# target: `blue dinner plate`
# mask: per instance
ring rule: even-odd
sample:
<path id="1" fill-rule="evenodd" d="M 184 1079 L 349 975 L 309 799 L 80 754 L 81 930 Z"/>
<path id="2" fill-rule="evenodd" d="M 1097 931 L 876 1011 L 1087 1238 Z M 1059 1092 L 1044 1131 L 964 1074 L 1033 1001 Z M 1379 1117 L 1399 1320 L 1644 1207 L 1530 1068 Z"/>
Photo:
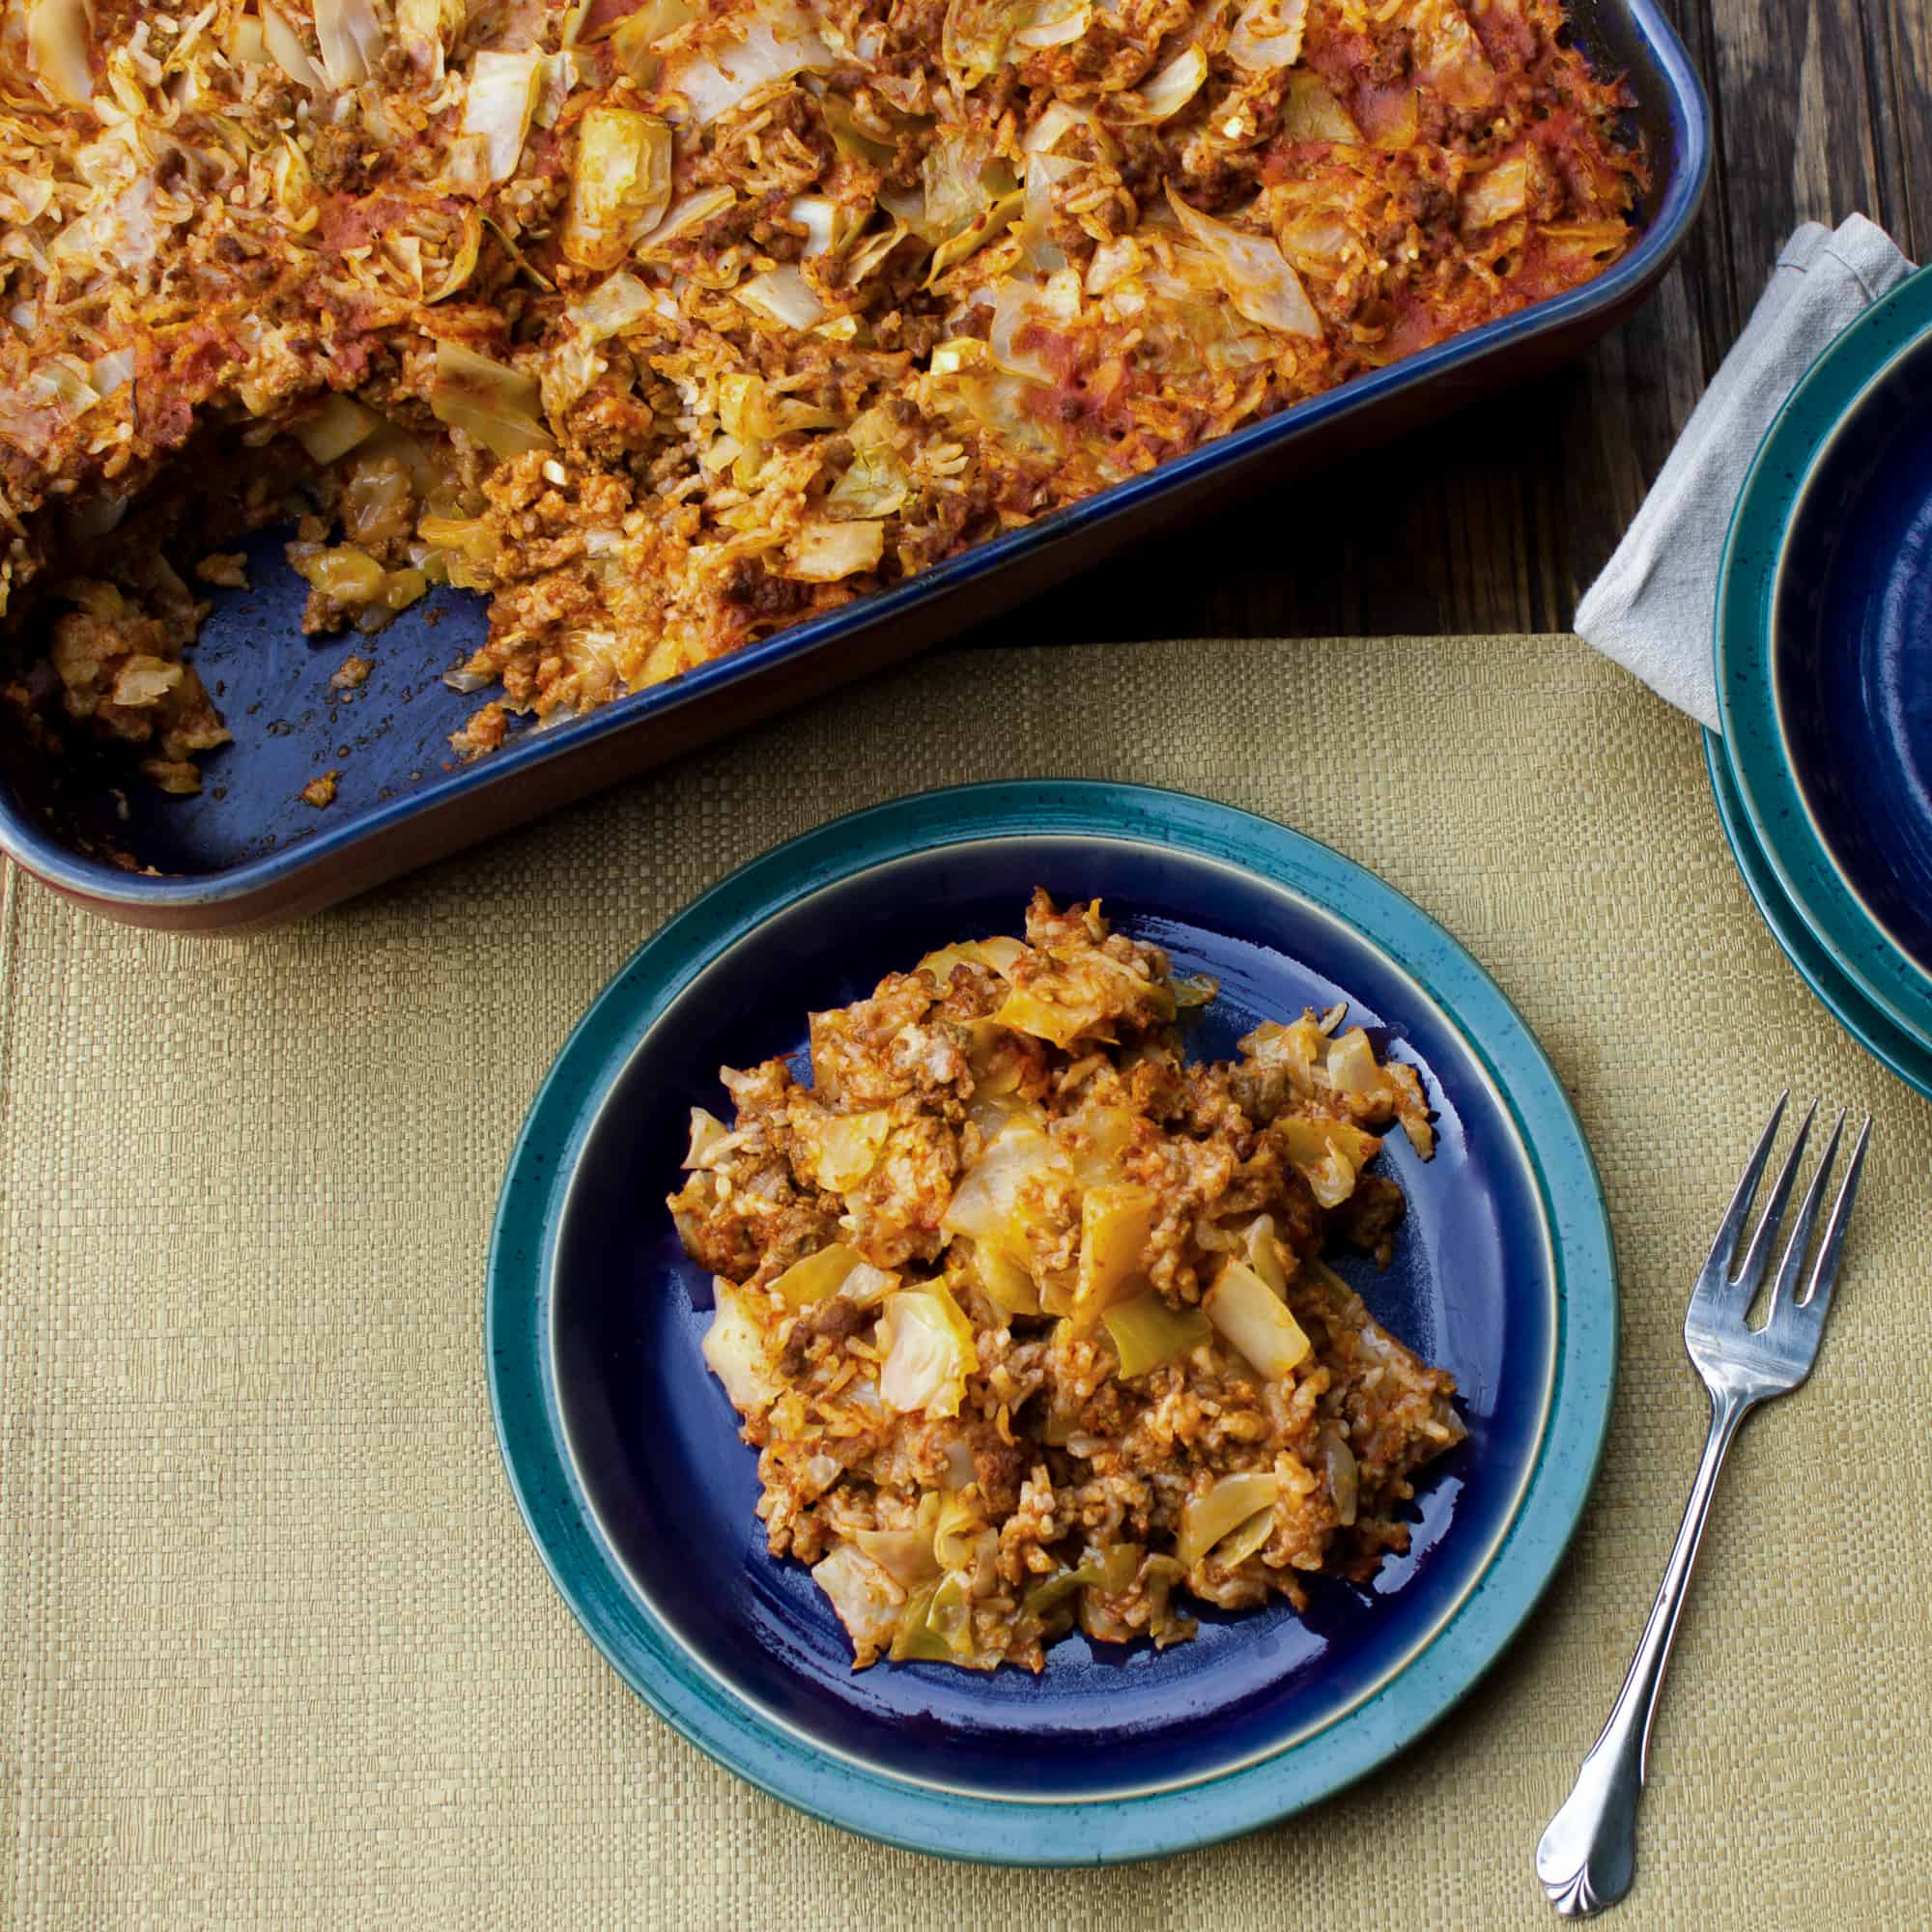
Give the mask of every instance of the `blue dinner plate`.
<path id="1" fill-rule="evenodd" d="M 1708 731 L 1704 733 L 1707 768 L 1721 827 L 1747 888 L 1776 943 L 1804 982 L 1853 1037 L 1908 1084 L 1932 1098 L 1932 1052 L 1890 1022 L 1837 967 L 1812 932 L 1793 911 L 1747 822 L 1719 738 Z"/>
<path id="2" fill-rule="evenodd" d="M 1344 858 L 1282 827 L 1209 802 L 1134 786 L 1053 782 L 976 786 L 906 799 L 837 821 L 755 861 L 704 895 L 645 944 L 582 1018 L 540 1091 L 510 1162 L 493 1239 L 487 1294 L 488 1369 L 504 1463 L 531 1533 L 564 1598 L 613 1666 L 670 1724 L 733 1771 L 799 1808 L 887 1843 L 988 1861 L 1072 1865 L 1161 1855 L 1251 1829 L 1330 1794 L 1387 1759 L 1446 1711 L 1506 1646 L 1554 1571 L 1595 1477 L 1615 1370 L 1617 1313 L 1611 1236 L 1589 1151 L 1560 1083 L 1523 1023 L 1468 953 L 1412 904 Z M 1438 1120 L 1439 1151 L 1425 1165 L 1396 1133 L 1385 1155 L 1410 1202 L 1391 1268 L 1345 1267 L 1381 1322 L 1457 1378 L 1469 1438 L 1430 1472 L 1413 1508 L 1412 1548 L 1363 1589 L 1320 1579 L 1308 1613 L 1204 1614 L 1199 1638 L 1165 1651 L 1064 1641 L 1038 1675 L 884 1662 L 855 1674 L 845 1635 L 804 1568 L 765 1552 L 753 1455 L 698 1352 L 711 1303 L 708 1279 L 683 1256 L 663 1201 L 678 1181 L 690 1105 L 724 1106 L 716 1069 L 803 1050 L 807 1010 L 848 1002 L 948 938 L 1016 930 L 1036 883 L 1065 898 L 1098 895 L 1120 925 L 1222 982 L 1191 1047 L 1217 1056 L 1258 1020 L 1345 1000 L 1382 1046 L 1417 1067 Z"/>
<path id="3" fill-rule="evenodd" d="M 1796 387 L 1770 430 L 1743 488 L 1721 567 L 1714 645 L 1724 749 L 1742 814 L 1783 899 L 1863 1002 L 1924 1050 L 1932 1050 L 1932 271 L 1919 271 L 1870 308 L 1832 343 Z"/>

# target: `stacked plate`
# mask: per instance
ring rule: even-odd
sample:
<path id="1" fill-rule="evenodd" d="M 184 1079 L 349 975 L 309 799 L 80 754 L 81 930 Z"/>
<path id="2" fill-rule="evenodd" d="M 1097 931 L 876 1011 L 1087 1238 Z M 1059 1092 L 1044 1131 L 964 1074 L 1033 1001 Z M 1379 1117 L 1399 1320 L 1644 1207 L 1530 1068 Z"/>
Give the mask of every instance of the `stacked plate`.
<path id="1" fill-rule="evenodd" d="M 1744 878 L 1777 941 L 1816 994 L 1857 1038 L 1911 1085 L 1932 1095 L 1932 269 L 1909 278 L 1840 335 L 1802 380 L 1769 432 L 1740 497 L 1720 573 L 1715 643 L 1721 739 L 1707 734 L 1706 754 L 1719 814 Z"/>

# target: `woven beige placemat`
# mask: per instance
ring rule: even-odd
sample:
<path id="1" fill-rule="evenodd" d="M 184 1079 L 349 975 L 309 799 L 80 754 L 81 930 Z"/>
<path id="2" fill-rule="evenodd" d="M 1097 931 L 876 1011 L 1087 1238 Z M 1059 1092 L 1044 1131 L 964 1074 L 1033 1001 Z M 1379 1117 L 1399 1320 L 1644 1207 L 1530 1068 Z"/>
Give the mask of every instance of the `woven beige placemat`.
<path id="1" fill-rule="evenodd" d="M 1858 1050 L 1810 998 L 1757 921 L 1719 838 L 1692 726 L 1572 639 L 1453 639 L 1146 646 L 941 656 L 300 927 L 246 942 L 186 941 L 96 923 L 16 876 L 0 910 L 0 1925 L 784 1928 L 1025 1926 L 1032 1932 L 1546 1925 L 1529 1855 L 1613 1693 L 1675 1526 L 1705 1418 L 1679 1339 L 1689 1273 L 1777 1087 L 1874 1111 L 1879 1124 L 1835 1331 L 1815 1382 L 1747 1430 L 1717 1509 L 1657 1734 L 1634 1926 L 1925 1923 L 1932 1646 L 1923 1365 L 1932 1350 L 1932 1109 Z M 1520 1643 L 1466 1708 L 1365 1786 L 1266 1834 L 1151 1867 L 1056 1875 L 983 1871 L 884 1851 L 796 1817 L 700 1758 L 628 1692 L 578 1632 L 524 1533 L 496 1455 L 482 1369 L 481 1276 L 493 1197 L 518 1121 L 574 1018 L 639 940 L 723 871 L 841 810 L 939 782 L 1042 773 L 1129 779 L 1191 788 L 1291 823 L 1373 867 L 1455 930 L 1521 1008 L 1574 1092 L 1607 1186 L 1624 1267 L 1625 1357 L 1604 1476 L 1565 1571 Z"/>

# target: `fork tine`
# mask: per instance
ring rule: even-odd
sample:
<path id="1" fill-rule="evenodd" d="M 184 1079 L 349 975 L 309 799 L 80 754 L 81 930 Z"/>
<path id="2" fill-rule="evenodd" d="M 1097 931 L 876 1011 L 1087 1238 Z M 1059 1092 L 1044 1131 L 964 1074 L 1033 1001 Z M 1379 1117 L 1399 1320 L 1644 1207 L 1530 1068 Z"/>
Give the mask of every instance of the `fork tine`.
<path id="1" fill-rule="evenodd" d="M 1821 1322 L 1829 1309 L 1851 1208 L 1857 1193 L 1871 1130 L 1871 1118 L 1867 1116 L 1860 1132 L 1823 1236 L 1803 1302 L 1799 1303 Z"/>
<path id="2" fill-rule="evenodd" d="M 1841 1108 L 1830 1140 L 1821 1155 L 1797 1214 L 1775 1281 L 1766 1319 L 1766 1326 L 1776 1320 L 1782 1307 L 1793 1306 L 1821 1202 L 1840 1145 L 1846 1114 Z"/>
<path id="3" fill-rule="evenodd" d="M 1741 1233 L 1785 1111 L 1789 1090 L 1779 1095 L 1769 1122 L 1745 1171 L 1719 1230 L 1704 1269 L 1705 1280 L 1728 1276 Z"/>
<path id="4" fill-rule="evenodd" d="M 1772 1247 L 1780 1228 L 1817 1110 L 1815 1100 L 1801 1123 L 1794 1142 L 1778 1175 L 1742 1264 L 1731 1282 L 1735 1306 L 1747 1311 L 1763 1279 Z"/>

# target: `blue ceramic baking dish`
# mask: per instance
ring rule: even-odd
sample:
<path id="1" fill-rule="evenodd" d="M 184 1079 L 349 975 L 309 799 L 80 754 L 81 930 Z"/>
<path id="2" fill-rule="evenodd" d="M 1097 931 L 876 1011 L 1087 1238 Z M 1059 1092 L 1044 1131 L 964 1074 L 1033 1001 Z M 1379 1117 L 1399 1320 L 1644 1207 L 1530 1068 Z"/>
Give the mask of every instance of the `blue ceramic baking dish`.
<path id="1" fill-rule="evenodd" d="M 32 874 L 107 918 L 180 930 L 246 931 L 328 905 L 979 623 L 1161 526 L 1196 516 L 1228 494 L 1310 469 L 1573 355 L 1642 301 L 1685 240 L 1704 189 L 1712 155 L 1708 104 L 1682 44 L 1654 0 L 1572 0 L 1573 28 L 1599 72 L 1626 72 L 1654 174 L 1635 245 L 1596 281 L 1349 384 L 950 560 L 920 577 L 551 730 L 524 730 L 480 762 L 452 766 L 447 739 L 481 700 L 450 691 L 440 678 L 484 634 L 482 600 L 444 590 L 409 611 L 384 632 L 367 683 L 346 695 L 329 682 L 355 640 L 308 641 L 297 622 L 307 588 L 281 561 L 279 534 L 265 534 L 251 549 L 250 591 L 226 594 L 207 623 L 193 659 L 237 736 L 206 764 L 202 795 L 173 800 L 143 784 L 117 788 L 94 759 L 40 760 L 14 747 L 0 753 L 0 846 Z M 299 801 L 303 784 L 331 768 L 342 773 L 335 803 L 321 810 Z"/>

